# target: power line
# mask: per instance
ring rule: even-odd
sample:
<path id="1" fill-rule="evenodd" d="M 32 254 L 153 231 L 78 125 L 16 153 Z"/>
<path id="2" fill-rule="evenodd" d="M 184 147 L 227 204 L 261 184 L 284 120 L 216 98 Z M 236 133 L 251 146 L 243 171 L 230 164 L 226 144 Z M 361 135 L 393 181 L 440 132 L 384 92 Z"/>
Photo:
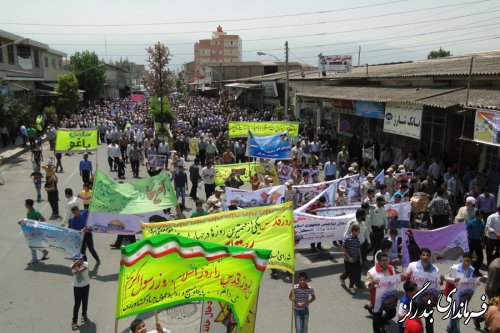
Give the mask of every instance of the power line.
<path id="1" fill-rule="evenodd" d="M 466 2 L 455 4 L 446 5 L 401 11 L 383 14 L 345 19 L 325 21 L 305 23 L 297 23 L 282 25 L 263 26 L 248 28 L 237 28 L 229 29 L 233 32 L 263 30 L 294 27 L 300 27 L 320 25 L 352 21 L 364 20 L 383 17 L 419 12 L 430 10 L 445 8 L 466 6 L 475 5 L 479 3 L 488 2 L 492 0 L 479 0 L 481 1 Z M 187 34 L 210 33 L 213 31 L 203 30 L 197 30 L 199 31 L 165 32 L 145 33 L 143 34 L 170 35 Z M 111 34 L 113 35 L 132 35 L 124 32 L 123 34 Z M 36 32 L 31 34 L 46 34 L 44 33 Z M 141 33 L 134 33 L 133 35 L 144 35 Z M 98 34 L 89 34 L 92 35 L 102 35 L 102 33 Z M 31 33 L 20 33 L 18 34 L 29 34 Z M 63 44 L 52 44 L 55 45 L 65 45 Z M 65 33 L 63 34 L 73 35 L 69 33 Z M 143 44 L 134 44 L 137 45 L 145 45 Z M 136 26 L 132 24 L 131 26 Z"/>
<path id="2" fill-rule="evenodd" d="M 367 5 L 345 8 L 307 12 L 298 13 L 267 16 L 244 18 L 239 18 L 199 21 L 178 21 L 170 22 L 150 23 L 128 24 L 130 23 L 122 24 L 58 24 L 36 23 L 5 22 L 0 22 L 0 24 L 17 25 L 40 26 L 74 27 L 111 27 L 134 26 L 172 25 L 177 24 L 191 24 L 210 23 L 244 21 L 260 20 L 299 16 L 321 14 L 345 11 L 369 8 L 382 6 L 397 3 L 411 1 L 409 0 L 396 0 L 375 4 Z"/>

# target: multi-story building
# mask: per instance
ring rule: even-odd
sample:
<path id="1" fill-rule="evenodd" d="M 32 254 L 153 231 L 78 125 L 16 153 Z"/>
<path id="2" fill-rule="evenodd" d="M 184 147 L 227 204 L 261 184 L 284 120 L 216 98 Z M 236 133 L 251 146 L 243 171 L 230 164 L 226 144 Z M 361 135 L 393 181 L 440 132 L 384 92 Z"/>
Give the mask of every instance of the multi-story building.
<path id="1" fill-rule="evenodd" d="M 36 108 L 42 107 L 44 103 L 41 97 L 53 97 L 56 95 L 53 91 L 58 79 L 59 75 L 65 72 L 63 65 L 63 58 L 67 56 L 66 53 L 50 48 L 49 45 L 5 31 L 0 30 L 0 83 L 2 93 L 14 98 L 20 99 Z"/>
<path id="2" fill-rule="evenodd" d="M 204 77 L 204 73 L 202 68 L 205 63 L 210 62 L 222 63 L 231 62 L 242 62 L 242 41 L 239 35 L 229 35 L 223 31 L 222 27 L 219 25 L 216 30 L 212 35 L 211 39 L 203 39 L 194 44 L 195 71 L 194 76 L 195 79 L 200 79 Z"/>
<path id="3" fill-rule="evenodd" d="M 106 69 L 105 76 L 106 74 L 105 95 L 106 98 L 122 98 L 131 93 L 132 78 L 130 72 L 124 69 L 110 64 L 106 64 Z"/>

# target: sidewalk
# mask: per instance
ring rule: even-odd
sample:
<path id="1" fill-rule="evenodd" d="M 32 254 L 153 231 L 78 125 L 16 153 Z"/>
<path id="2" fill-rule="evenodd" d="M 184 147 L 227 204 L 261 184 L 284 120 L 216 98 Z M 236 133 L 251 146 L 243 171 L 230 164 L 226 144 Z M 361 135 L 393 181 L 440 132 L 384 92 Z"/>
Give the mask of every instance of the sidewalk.
<path id="1" fill-rule="evenodd" d="M 3 162 L 4 164 L 8 163 L 12 160 L 30 150 L 29 145 L 29 143 L 27 148 L 23 148 L 22 145 L 22 138 L 18 137 L 15 145 L 10 144 L 5 147 L 2 146 L 0 149 L 0 156 L 3 157 Z"/>

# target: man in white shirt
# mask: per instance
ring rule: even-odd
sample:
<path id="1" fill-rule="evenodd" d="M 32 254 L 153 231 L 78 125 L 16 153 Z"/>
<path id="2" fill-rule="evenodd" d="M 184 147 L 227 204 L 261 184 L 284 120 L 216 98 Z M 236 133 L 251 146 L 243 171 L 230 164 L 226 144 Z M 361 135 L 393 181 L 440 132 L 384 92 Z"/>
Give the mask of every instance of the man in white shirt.
<path id="1" fill-rule="evenodd" d="M 485 228 L 486 242 L 486 247 L 487 265 L 489 266 L 492 261 L 497 257 L 500 256 L 500 206 L 498 206 L 496 213 L 490 215 L 487 220 Z"/>
<path id="2" fill-rule="evenodd" d="M 330 160 L 325 163 L 324 168 L 324 179 L 325 181 L 334 180 L 336 177 L 336 166 L 335 159 L 333 155 L 331 155 L 330 158 Z"/>
<path id="3" fill-rule="evenodd" d="M 83 206 L 81 202 L 78 198 L 79 197 L 74 196 L 73 192 L 71 188 L 66 188 L 65 191 L 65 196 L 68 200 L 66 206 L 66 212 L 62 223 L 61 226 L 65 226 L 65 225 L 73 215 L 72 210 L 71 212 L 72 207 L 77 206 L 81 211 L 83 208 Z"/>
<path id="4" fill-rule="evenodd" d="M 108 162 L 110 169 L 110 171 L 117 170 L 118 166 L 115 161 L 114 165 L 114 169 L 113 167 L 113 163 L 115 160 L 115 159 L 120 157 L 121 155 L 120 149 L 116 141 L 113 141 L 108 147 Z"/>

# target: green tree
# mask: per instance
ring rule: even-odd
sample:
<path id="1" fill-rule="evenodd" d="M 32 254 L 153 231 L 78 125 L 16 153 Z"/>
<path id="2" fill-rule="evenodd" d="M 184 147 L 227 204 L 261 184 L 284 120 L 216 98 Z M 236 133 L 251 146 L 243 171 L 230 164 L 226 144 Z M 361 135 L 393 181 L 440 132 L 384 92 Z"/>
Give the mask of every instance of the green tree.
<path id="1" fill-rule="evenodd" d="M 76 52 L 71 58 L 70 56 L 72 68 L 78 81 L 80 89 L 85 90 L 84 97 L 85 100 L 95 100 L 99 98 L 104 91 L 104 87 L 106 79 L 105 75 L 106 67 L 104 63 L 99 60 L 96 52 L 84 51 L 82 52 Z"/>
<path id="2" fill-rule="evenodd" d="M 78 81 L 76 77 L 73 73 L 69 72 L 70 73 L 63 74 L 58 77 L 58 82 L 54 90 L 60 94 L 58 101 L 57 107 L 60 115 L 70 115 L 76 111 L 78 107 L 80 96 L 78 89 Z"/>
<path id="3" fill-rule="evenodd" d="M 451 56 L 451 55 L 450 51 L 443 50 L 440 46 L 439 50 L 433 50 L 428 54 L 427 59 L 433 59 L 438 58 Z"/>
<path id="4" fill-rule="evenodd" d="M 16 126 L 21 123 L 26 125 L 34 123 L 34 115 L 30 106 L 26 106 L 26 105 L 17 100 L 8 100 L 0 95 L 0 124 L 9 128 L 17 127 Z"/>

